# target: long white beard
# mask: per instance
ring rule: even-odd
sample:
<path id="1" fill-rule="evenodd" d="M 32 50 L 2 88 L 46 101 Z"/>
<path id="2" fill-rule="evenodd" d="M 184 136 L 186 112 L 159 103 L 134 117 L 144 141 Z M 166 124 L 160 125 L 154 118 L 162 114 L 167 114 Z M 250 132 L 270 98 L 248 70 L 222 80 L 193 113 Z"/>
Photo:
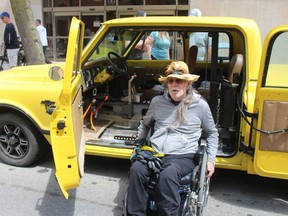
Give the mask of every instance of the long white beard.
<path id="1" fill-rule="evenodd" d="M 187 110 L 188 106 L 192 103 L 193 99 L 193 93 L 191 90 L 191 93 L 188 92 L 187 96 L 179 103 L 176 112 L 176 118 L 174 124 L 169 128 L 174 129 L 175 129 L 179 127 L 181 125 L 186 123 L 187 121 Z"/>

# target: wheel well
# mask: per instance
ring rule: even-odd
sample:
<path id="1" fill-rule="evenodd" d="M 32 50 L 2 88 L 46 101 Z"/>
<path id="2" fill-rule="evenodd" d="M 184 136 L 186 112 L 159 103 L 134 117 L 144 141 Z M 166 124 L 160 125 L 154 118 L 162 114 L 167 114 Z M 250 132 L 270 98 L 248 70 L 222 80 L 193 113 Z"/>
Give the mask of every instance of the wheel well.
<path id="1" fill-rule="evenodd" d="M 21 111 L 22 110 L 12 108 L 10 107 L 1 107 L 0 110 L 0 114 L 11 114 L 16 116 L 24 120 L 25 120 L 26 123 L 30 125 L 35 133 L 35 135 L 37 139 L 38 140 L 45 145 L 49 144 L 47 140 L 44 136 L 43 133 L 40 128 L 32 118 Z"/>

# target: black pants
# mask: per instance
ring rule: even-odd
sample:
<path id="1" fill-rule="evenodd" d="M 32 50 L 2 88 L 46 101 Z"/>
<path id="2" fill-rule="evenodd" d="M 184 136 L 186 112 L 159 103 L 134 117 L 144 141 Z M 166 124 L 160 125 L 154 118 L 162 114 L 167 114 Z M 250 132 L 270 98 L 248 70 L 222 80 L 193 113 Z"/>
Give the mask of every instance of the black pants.
<path id="1" fill-rule="evenodd" d="M 44 56 L 46 56 L 46 52 L 47 46 L 42 46 L 43 50 Z"/>
<path id="2" fill-rule="evenodd" d="M 184 155 L 172 155 L 166 156 L 162 159 L 164 168 L 161 172 L 159 176 L 159 180 L 155 189 L 155 198 L 157 205 L 157 210 L 158 215 L 169 216 L 178 216 L 178 209 L 181 201 L 178 189 L 179 189 L 179 181 L 181 177 L 193 170 L 194 166 L 193 160 L 194 154 L 186 154 Z M 129 181 L 127 201 L 127 207 L 128 215 L 133 215 L 142 216 L 146 215 L 148 194 L 146 190 L 146 186 L 149 180 L 150 173 L 147 168 L 147 166 L 136 160 L 132 165 L 130 169 L 129 176 Z"/>

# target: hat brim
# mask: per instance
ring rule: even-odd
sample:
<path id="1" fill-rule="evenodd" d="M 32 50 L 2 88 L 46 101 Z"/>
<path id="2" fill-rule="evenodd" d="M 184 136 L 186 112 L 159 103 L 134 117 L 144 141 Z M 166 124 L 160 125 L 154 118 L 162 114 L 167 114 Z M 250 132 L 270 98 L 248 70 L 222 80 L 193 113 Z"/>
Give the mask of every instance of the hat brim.
<path id="1" fill-rule="evenodd" d="M 182 79 L 180 80 L 185 80 L 192 83 L 197 81 L 198 80 L 200 76 L 192 74 L 181 74 L 183 75 L 175 74 L 171 74 L 166 77 L 162 77 L 162 76 L 159 78 L 157 79 L 162 83 L 166 83 L 167 79 L 171 78 Z"/>

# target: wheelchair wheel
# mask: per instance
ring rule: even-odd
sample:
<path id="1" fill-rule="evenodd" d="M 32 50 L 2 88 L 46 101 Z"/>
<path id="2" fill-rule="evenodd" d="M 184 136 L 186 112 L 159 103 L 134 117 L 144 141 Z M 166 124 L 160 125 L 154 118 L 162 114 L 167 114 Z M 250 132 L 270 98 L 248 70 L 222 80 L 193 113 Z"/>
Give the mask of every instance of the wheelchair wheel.
<path id="1" fill-rule="evenodd" d="M 179 216 L 196 216 L 197 208 L 198 197 L 196 193 L 196 189 L 199 187 L 195 185 L 199 184 L 196 182 L 199 182 L 199 165 L 198 165 L 194 168 L 193 172 L 196 174 L 194 174 L 195 178 L 193 180 L 193 188 L 188 192 L 181 195 L 181 201 L 179 209 Z"/>
<path id="2" fill-rule="evenodd" d="M 181 196 L 181 203 L 179 209 L 179 216 L 195 216 L 196 214 L 197 208 L 195 196 L 193 191 L 185 195 Z"/>
<path id="3" fill-rule="evenodd" d="M 196 172 L 196 177 L 193 181 L 194 186 L 193 187 L 191 191 L 181 198 L 180 214 L 178 215 L 185 216 L 202 216 L 203 214 L 203 210 L 206 204 L 207 204 L 209 192 L 210 178 L 206 177 L 207 166 L 206 166 L 208 158 L 207 152 L 205 150 L 199 161 L 199 165 L 195 167 L 194 171 Z"/>
<path id="4" fill-rule="evenodd" d="M 128 192 L 126 191 L 123 202 L 123 209 L 122 216 L 127 216 L 128 215 L 127 210 L 127 198 Z"/>
<path id="5" fill-rule="evenodd" d="M 207 166 L 208 155 L 206 151 L 205 151 L 203 155 L 203 157 L 200 166 L 199 180 L 198 189 L 197 209 L 197 216 L 202 216 L 204 207 L 207 204 L 209 192 L 210 178 L 206 177 L 207 168 L 206 164 Z"/>

